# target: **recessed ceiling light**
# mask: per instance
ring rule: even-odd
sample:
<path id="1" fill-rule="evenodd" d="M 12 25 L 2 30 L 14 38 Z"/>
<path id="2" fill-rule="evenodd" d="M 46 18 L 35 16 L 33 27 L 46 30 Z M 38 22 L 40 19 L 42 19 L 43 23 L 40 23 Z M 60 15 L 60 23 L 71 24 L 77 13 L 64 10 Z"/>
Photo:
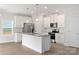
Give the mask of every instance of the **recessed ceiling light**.
<path id="1" fill-rule="evenodd" d="M 26 20 L 26 23 L 29 23 L 29 20 Z"/>
<path id="2" fill-rule="evenodd" d="M 38 21 L 38 19 L 35 20 Z"/>
<path id="3" fill-rule="evenodd" d="M 46 9 L 47 9 L 47 6 L 43 7 Z"/>
<path id="4" fill-rule="evenodd" d="M 55 11 L 58 12 L 58 10 Z"/>

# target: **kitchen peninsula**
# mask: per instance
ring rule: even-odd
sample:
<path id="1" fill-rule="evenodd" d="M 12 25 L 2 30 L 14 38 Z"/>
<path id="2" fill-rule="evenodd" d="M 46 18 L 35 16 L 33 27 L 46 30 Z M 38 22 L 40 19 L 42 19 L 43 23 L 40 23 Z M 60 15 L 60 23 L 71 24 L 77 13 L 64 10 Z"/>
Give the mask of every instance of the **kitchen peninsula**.
<path id="1" fill-rule="evenodd" d="M 44 53 L 45 51 L 49 51 L 51 47 L 51 41 L 50 36 L 46 33 L 40 33 L 42 34 L 34 33 L 23 33 L 22 36 L 22 45 L 23 45 L 36 51 L 40 53 Z"/>

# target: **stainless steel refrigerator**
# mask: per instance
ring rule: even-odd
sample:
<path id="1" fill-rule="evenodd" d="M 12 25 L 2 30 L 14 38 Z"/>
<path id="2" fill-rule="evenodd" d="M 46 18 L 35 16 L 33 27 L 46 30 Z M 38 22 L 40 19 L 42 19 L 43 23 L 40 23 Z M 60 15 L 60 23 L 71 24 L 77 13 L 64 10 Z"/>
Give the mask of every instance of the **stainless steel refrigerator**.
<path id="1" fill-rule="evenodd" d="M 32 23 L 24 23 L 23 26 L 23 33 L 33 33 L 34 31 L 34 24 Z"/>

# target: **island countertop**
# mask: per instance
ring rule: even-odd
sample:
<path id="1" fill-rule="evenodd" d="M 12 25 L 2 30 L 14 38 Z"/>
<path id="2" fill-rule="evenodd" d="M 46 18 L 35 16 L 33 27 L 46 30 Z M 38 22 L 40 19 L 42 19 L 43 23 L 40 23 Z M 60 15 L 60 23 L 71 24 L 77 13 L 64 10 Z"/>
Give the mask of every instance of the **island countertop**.
<path id="1" fill-rule="evenodd" d="M 41 37 L 44 36 L 49 36 L 49 34 L 47 33 L 21 33 L 24 34 L 35 36 Z"/>

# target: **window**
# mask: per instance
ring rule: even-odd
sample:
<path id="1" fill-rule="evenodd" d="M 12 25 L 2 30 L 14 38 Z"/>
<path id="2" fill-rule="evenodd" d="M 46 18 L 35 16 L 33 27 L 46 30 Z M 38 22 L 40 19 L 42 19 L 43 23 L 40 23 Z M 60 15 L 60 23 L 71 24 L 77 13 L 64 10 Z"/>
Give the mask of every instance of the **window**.
<path id="1" fill-rule="evenodd" d="M 3 30 L 3 34 L 6 35 L 12 34 L 12 20 L 4 20 L 2 23 Z"/>

